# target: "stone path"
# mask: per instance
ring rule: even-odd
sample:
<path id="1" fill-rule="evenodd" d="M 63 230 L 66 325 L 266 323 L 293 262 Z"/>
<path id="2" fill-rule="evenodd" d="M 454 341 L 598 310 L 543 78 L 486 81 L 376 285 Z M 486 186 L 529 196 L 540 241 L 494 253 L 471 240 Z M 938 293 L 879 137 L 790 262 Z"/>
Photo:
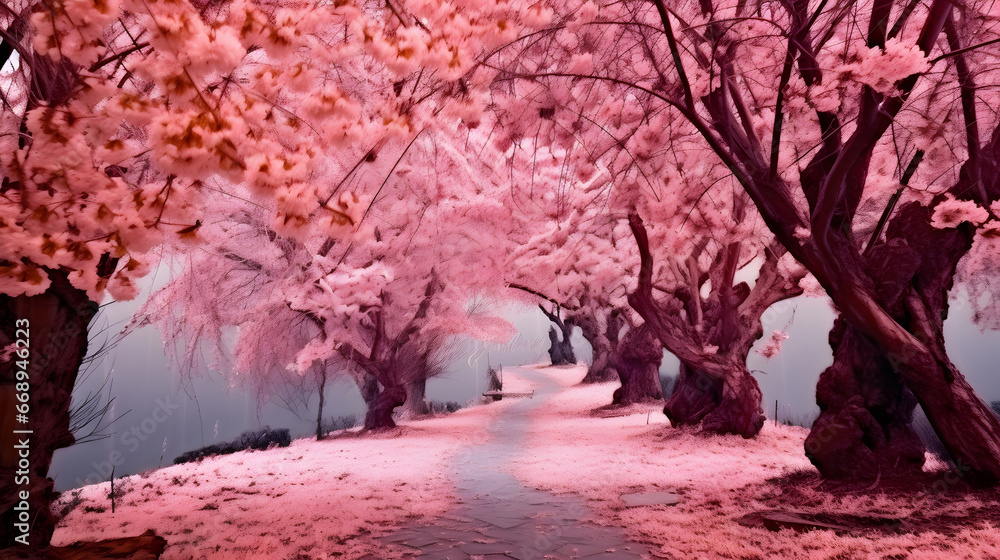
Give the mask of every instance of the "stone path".
<path id="1" fill-rule="evenodd" d="M 637 560 L 649 555 L 646 546 L 628 543 L 621 528 L 609 528 L 584 521 L 590 514 L 583 502 L 575 497 L 562 497 L 523 486 L 511 475 L 501 470 L 505 463 L 522 452 L 531 410 L 544 404 L 547 398 L 559 390 L 559 385 L 542 373 L 517 367 L 517 374 L 539 384 L 533 399 L 520 399 L 508 407 L 490 427 L 491 439 L 481 445 L 473 446 L 456 458 L 452 475 L 462 505 L 450 515 L 434 520 L 431 524 L 406 526 L 381 540 L 413 548 L 414 556 L 430 560 L 466 560 L 474 556 L 489 560 L 567 560 L 576 558 L 590 560 Z M 375 560 L 374 556 L 362 560 Z"/>

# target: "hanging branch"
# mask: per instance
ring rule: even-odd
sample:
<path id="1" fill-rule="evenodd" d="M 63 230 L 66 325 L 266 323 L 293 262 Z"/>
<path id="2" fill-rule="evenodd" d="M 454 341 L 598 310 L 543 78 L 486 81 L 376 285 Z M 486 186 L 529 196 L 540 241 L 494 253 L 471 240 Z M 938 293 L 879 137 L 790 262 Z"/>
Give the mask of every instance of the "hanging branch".
<path id="1" fill-rule="evenodd" d="M 577 311 L 581 307 L 566 305 L 538 291 L 520 284 L 514 283 L 508 283 L 507 287 L 520 290 L 531 294 L 550 302 L 559 307 L 571 311 Z"/>

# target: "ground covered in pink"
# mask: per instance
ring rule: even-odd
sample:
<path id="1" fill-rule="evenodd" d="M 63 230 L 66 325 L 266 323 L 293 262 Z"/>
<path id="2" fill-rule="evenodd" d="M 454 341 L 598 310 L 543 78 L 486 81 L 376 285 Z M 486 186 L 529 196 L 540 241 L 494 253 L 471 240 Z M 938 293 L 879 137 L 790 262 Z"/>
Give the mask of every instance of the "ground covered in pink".
<path id="1" fill-rule="evenodd" d="M 505 466 L 526 486 L 584 497 L 598 523 L 625 527 L 630 540 L 649 544 L 659 559 L 763 559 L 899 560 L 1000 558 L 1000 490 L 974 491 L 946 482 L 940 461 L 931 461 L 924 479 L 853 487 L 822 482 L 803 455 L 804 428 L 767 424 L 757 438 L 708 436 L 669 426 L 657 403 L 620 408 L 607 408 L 615 384 L 577 386 L 585 368 L 530 366 L 557 380 L 562 388 L 533 410 L 523 450 Z M 400 558 L 406 549 L 375 540 L 403 524 L 429 522 L 457 507 L 450 462 L 456 453 L 487 438 L 485 427 L 513 401 L 506 399 L 498 403 L 466 409 L 448 416 L 408 422 L 395 431 L 378 434 L 339 433 L 326 441 L 296 440 L 290 447 L 242 453 L 156 470 L 119 480 L 116 512 L 111 514 L 108 483 L 84 487 L 62 495 L 56 507 L 67 512 L 52 542 L 57 545 L 137 535 L 151 528 L 168 540 L 165 559 L 212 558 L 283 558 L 301 560 L 317 558 Z M 762 525 L 761 514 L 775 509 L 846 527 L 842 530 L 772 531 Z M 658 491 L 679 494 L 679 504 L 626 508 L 622 494 Z M 511 372 L 505 373 L 504 390 L 529 392 L 537 386 Z"/>
<path id="2" fill-rule="evenodd" d="M 505 408 L 504 403 L 465 409 L 446 416 L 404 423 L 396 430 L 376 435 L 341 432 L 326 440 L 299 439 L 286 448 L 246 452 L 170 467 L 116 480 L 116 487 L 125 489 L 111 514 L 108 483 L 87 486 L 64 494 L 55 507 L 69 510 L 53 537 L 53 545 L 62 546 L 78 541 L 91 541 L 137 535 L 151 528 L 168 541 L 164 560 L 199 558 L 270 558 L 279 559 L 358 558 L 372 552 L 385 559 L 402 557 L 403 547 L 388 547 L 374 539 L 407 522 L 433 518 L 453 508 L 455 500 L 447 462 L 461 449 L 486 438 L 485 425 Z"/>
<path id="3" fill-rule="evenodd" d="M 757 437 L 748 441 L 738 436 L 705 436 L 692 430 L 670 428 L 657 403 L 616 410 L 599 409 L 610 401 L 615 384 L 575 386 L 586 371 L 580 366 L 575 369 L 539 368 L 560 379 L 565 389 L 535 411 L 524 453 L 509 465 L 511 472 L 527 485 L 560 493 L 580 493 L 595 511 L 597 522 L 625 527 L 631 539 L 655 545 L 658 557 L 674 559 L 770 559 L 774 558 L 911 560 L 1000 558 L 1000 500 L 996 491 L 968 492 L 955 487 L 941 493 L 940 476 L 931 473 L 914 488 L 839 488 L 822 483 L 803 454 L 806 429 L 768 423 Z M 789 528 L 775 532 L 761 526 L 751 514 L 770 510 L 792 511 L 851 527 L 844 531 L 816 530 L 799 533 Z M 626 508 L 621 496 L 625 493 L 665 491 L 682 495 L 679 505 Z M 941 468 L 940 461 L 931 461 L 928 468 Z"/>

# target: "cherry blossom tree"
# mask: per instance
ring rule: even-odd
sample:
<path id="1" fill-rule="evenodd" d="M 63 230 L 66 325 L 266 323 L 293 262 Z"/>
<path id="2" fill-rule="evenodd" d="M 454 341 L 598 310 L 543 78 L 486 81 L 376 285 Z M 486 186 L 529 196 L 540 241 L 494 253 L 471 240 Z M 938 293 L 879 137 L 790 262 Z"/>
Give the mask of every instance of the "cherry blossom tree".
<path id="1" fill-rule="evenodd" d="M 584 382 L 619 380 L 621 384 L 612 397 L 612 405 L 624 405 L 663 398 L 659 378 L 659 369 L 664 349 L 627 304 L 626 295 L 634 276 L 636 258 L 625 221 L 608 215 L 591 205 L 583 204 L 580 210 L 573 211 L 568 219 L 533 237 L 519 247 L 512 256 L 508 269 L 517 271 L 518 282 L 537 285 L 539 289 L 527 288 L 518 283 L 523 289 L 557 302 L 565 312 L 566 324 L 580 326 L 593 351 L 592 363 Z M 554 296 L 544 295 L 542 289 L 548 289 Z M 623 337 L 622 328 L 628 329 Z"/>
<path id="2" fill-rule="evenodd" d="M 745 363 L 751 348 L 763 334 L 760 318 L 772 304 L 802 292 L 795 281 L 797 269 L 784 267 L 772 248 L 764 248 L 758 275 L 752 289 L 745 281 L 735 281 L 740 243 L 732 243 L 714 255 L 709 266 L 699 266 L 694 255 L 689 258 L 687 271 L 677 267 L 675 279 L 689 282 L 690 289 L 677 288 L 658 298 L 653 296 L 653 275 L 654 263 L 645 226 L 637 214 L 632 214 L 630 221 L 642 259 L 638 288 L 628 300 L 651 325 L 653 330 L 666 347 L 677 354 L 681 362 L 678 380 L 664 410 L 673 425 L 697 425 L 707 432 L 732 433 L 751 438 L 759 432 L 765 419 L 761 405 L 762 393 Z M 776 331 L 771 339 L 779 339 L 784 334 Z"/>
<path id="3" fill-rule="evenodd" d="M 736 193 L 728 170 L 707 158 L 694 129 L 685 125 L 670 105 L 633 84 L 638 74 L 660 71 L 642 58 L 656 43 L 648 25 L 629 22 L 634 16 L 626 4 L 611 6 L 607 15 L 589 2 L 570 4 L 556 15 L 550 28 L 516 44 L 489 60 L 496 72 L 494 110 L 514 142 L 541 138 L 564 156 L 577 181 L 603 189 L 603 203 L 625 224 L 625 216 L 639 244 L 642 266 L 628 300 L 657 339 L 683 362 L 680 381 L 665 410 L 674 424 L 700 425 L 709 431 L 755 436 L 764 422 L 760 391 L 745 362 L 752 344 L 763 335 L 759 319 L 770 304 L 803 292 L 798 284 L 804 273 L 767 231 L 746 195 Z M 758 273 L 752 287 L 736 276 Z M 538 115 L 528 123 L 523 114 Z M 653 226 L 647 229 L 639 215 Z"/>
<path id="4" fill-rule="evenodd" d="M 992 17 L 986 4 L 937 1 L 930 3 L 827 3 L 665 2 L 585 4 L 568 5 L 542 49 L 540 38 L 531 44 L 544 52 L 523 68 L 498 57 L 497 67 L 511 69 L 500 81 L 508 85 L 533 76 L 541 103 L 586 91 L 588 98 L 606 102 L 587 105 L 581 113 L 610 131 L 621 119 L 604 109 L 625 95 L 589 95 L 603 85 L 625 86 L 635 100 L 659 107 L 661 117 L 648 135 L 676 153 L 693 145 L 709 167 L 724 168 L 751 200 L 776 241 L 811 273 L 837 306 L 845 323 L 870 340 L 891 367 L 853 372 L 860 376 L 893 374 L 913 393 L 961 470 L 976 479 L 1000 480 L 1000 423 L 948 359 L 941 328 L 956 264 L 973 240 L 963 223 L 990 225 L 995 162 L 992 141 L 984 143 L 980 129 L 996 130 L 978 110 L 984 90 L 975 86 L 976 76 L 991 76 L 991 61 L 981 48 L 992 43 Z M 874 409 L 842 416 L 815 434 L 806 451 L 815 458 L 844 431 L 856 440 L 880 428 L 863 419 L 881 414 L 882 403 L 846 403 Z M 563 130 L 574 130 L 575 116 L 554 119 Z M 544 87 L 537 77 L 562 78 L 560 85 Z M 604 34 L 602 42 L 587 37 L 588 28 Z M 636 295 L 639 306 L 652 292 L 647 287 Z M 964 148 L 949 146 L 949 138 L 964 139 Z M 838 348 L 855 337 L 834 337 Z M 902 180 L 912 162 L 917 166 L 910 179 Z M 929 234 L 928 225 L 943 227 L 940 234 Z M 592 152 L 583 160 L 602 163 Z M 637 110 L 639 119 L 651 112 Z"/>
<path id="5" fill-rule="evenodd" d="M 618 373 L 612 364 L 615 352 L 617 352 L 620 335 L 623 324 L 621 318 L 622 314 L 627 309 L 604 306 L 594 306 L 595 310 L 591 313 L 578 313 L 575 322 L 581 329 L 583 336 L 592 347 L 592 361 L 585 376 L 581 382 L 585 384 L 607 382 L 618 378 Z M 591 307 L 589 300 L 585 300 L 583 308 Z"/>
<path id="6" fill-rule="evenodd" d="M 393 411 L 412 397 L 418 401 L 411 410 L 418 411 L 427 377 L 441 371 L 441 360 L 448 338 L 459 333 L 492 341 L 505 340 L 512 327 L 505 321 L 468 308 L 475 296 L 503 289 L 498 268 L 503 262 L 493 240 L 504 239 L 503 207 L 494 199 L 488 173 L 468 159 L 460 136 L 429 132 L 415 142 L 398 146 L 399 157 L 370 163 L 365 176 L 377 179 L 370 187 L 379 192 L 364 220 L 364 233 L 347 242 L 321 236 L 301 242 L 277 234 L 266 225 L 267 210 L 228 207 L 232 217 L 210 225 L 212 242 L 184 265 L 184 271 L 146 306 L 151 321 L 162 329 L 165 339 L 183 343 L 184 359 L 174 363 L 180 371 L 197 369 L 194 361 L 200 348 L 212 348 L 217 356 L 231 355 L 231 366 L 221 368 L 234 379 L 251 385 L 265 398 L 289 376 L 326 375 L 330 364 L 339 364 L 343 375 L 352 367 L 368 406 L 365 429 L 394 427 Z M 229 348 L 224 339 L 227 325 L 238 328 L 238 336 Z"/>
<path id="7" fill-rule="evenodd" d="M 520 179 L 520 189 L 512 189 L 510 205 L 518 210 L 514 215 L 519 227 L 511 228 L 516 246 L 509 260 L 507 279 L 511 286 L 549 301 L 564 313 L 564 325 L 579 326 L 593 349 L 592 364 L 583 382 L 619 380 L 622 386 L 614 392 L 612 405 L 624 405 L 663 398 L 658 372 L 664 349 L 628 306 L 626 295 L 633 288 L 638 259 L 624 215 L 608 207 L 607 177 L 600 173 L 584 183 L 566 164 L 569 159 L 557 157 L 545 147 L 526 148 L 531 141 L 524 140 L 511 149 L 511 164 L 528 176 Z M 568 340 L 570 329 L 564 329 L 563 340 Z M 542 307 L 543 311 L 555 322 L 555 318 Z M 622 328 L 629 329 L 622 338 Z"/>
<path id="8" fill-rule="evenodd" d="M 789 37 L 808 37 L 803 43 L 789 41 L 788 52 L 799 51 L 798 73 L 808 94 L 833 95 L 838 104 L 820 100 L 800 115 L 789 108 L 790 132 L 798 125 L 820 132 L 821 148 L 799 173 L 798 183 L 806 204 L 794 204 L 793 177 L 762 175 L 760 151 L 746 150 L 748 133 L 715 125 L 704 137 L 720 139 L 720 157 L 737 156 L 740 179 L 780 241 L 816 276 L 835 302 L 845 321 L 875 342 L 897 374 L 915 395 L 961 470 L 990 481 L 1000 477 L 1000 451 L 996 419 L 947 358 L 941 326 L 956 264 L 971 243 L 971 234 L 953 229 L 934 234 L 931 224 L 953 228 L 962 221 L 977 222 L 975 212 L 961 212 L 958 219 L 939 219 L 955 211 L 951 198 L 987 205 L 994 197 L 992 145 L 982 150 L 972 76 L 956 22 L 960 18 L 968 30 L 983 29 L 984 11 L 972 4 L 960 12 L 944 1 L 913 12 L 880 2 L 840 21 L 829 12 L 807 21 L 802 11 L 787 13 Z M 815 426 L 806 450 L 822 466 L 826 449 L 844 444 L 838 432 L 878 433 L 867 420 L 893 408 L 870 402 L 844 404 L 874 405 L 868 415 L 856 408 Z M 802 64 L 811 57 L 822 62 L 828 37 L 849 37 L 846 26 L 867 24 L 868 37 L 856 39 L 847 64 Z M 891 219 L 884 235 L 863 210 L 872 203 Z M 896 185 L 908 182 L 913 201 L 893 212 Z M 934 138 L 965 138 L 967 155 L 934 143 Z M 907 457 L 905 433 L 899 442 L 888 442 L 889 458 Z M 724 105 L 704 105 L 716 125 L 728 112 Z M 781 149 L 781 126 L 773 126 L 772 153 Z M 841 124 L 853 120 L 857 123 L 846 139 L 841 140 Z M 908 167 L 923 158 L 912 180 L 902 181 Z M 734 99 L 745 94 L 738 89 L 722 89 L 718 95 Z M 855 445 L 868 464 L 886 463 Z M 933 72 L 931 54 L 938 49 L 949 55 L 932 59 L 939 69 Z M 961 105 L 962 118 L 943 118 Z M 744 119 L 728 111 L 732 124 Z"/>
<path id="9" fill-rule="evenodd" d="M 52 482 L 45 479 L 53 450 L 73 443 L 68 430 L 68 404 L 80 362 L 86 352 L 89 322 L 102 298 L 129 299 L 137 294 L 136 280 L 148 272 L 157 246 L 178 236 L 197 241 L 207 199 L 231 193 L 219 192 L 218 184 L 245 184 L 252 196 L 274 201 L 272 227 L 283 236 L 304 239 L 316 231 L 335 238 L 349 238 L 367 203 L 351 195 L 337 164 L 370 159 L 391 139 L 411 139 L 436 118 L 457 119 L 475 112 L 482 89 L 465 77 L 480 52 L 496 47 L 539 19 L 536 10 L 513 3 L 440 6 L 422 1 L 334 3 L 239 0 L 216 3 L 185 0 L 41 3 L 21 0 L 2 6 L 2 67 L 15 69 L 0 78 L 4 90 L 0 162 L 4 170 L 0 199 L 0 291 L 6 313 L 0 347 L 13 345 L 15 320 L 30 322 L 35 358 L 29 363 L 31 427 L 36 434 L 31 481 L 32 545 L 47 544 L 55 521 L 47 514 Z M 3 487 L 4 521 L 10 527 L 13 488 Z M 4 399 L 15 378 L 13 362 L 3 362 Z M 226 182 L 208 185 L 214 176 Z"/>

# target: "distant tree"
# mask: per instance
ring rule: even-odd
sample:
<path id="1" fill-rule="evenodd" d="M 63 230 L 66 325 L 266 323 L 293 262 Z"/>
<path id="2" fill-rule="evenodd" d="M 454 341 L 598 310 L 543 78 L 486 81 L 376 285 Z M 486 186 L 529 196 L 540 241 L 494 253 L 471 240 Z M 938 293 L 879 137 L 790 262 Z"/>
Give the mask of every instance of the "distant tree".
<path id="1" fill-rule="evenodd" d="M 576 358 L 571 341 L 572 332 L 575 326 L 573 318 L 568 318 L 564 319 L 560 317 L 560 311 L 557 305 L 552 312 L 548 311 L 542 304 L 539 304 L 539 308 L 542 312 L 554 325 L 550 329 L 548 333 L 550 341 L 550 345 L 549 354 L 552 365 L 557 365 L 576 364 Z M 555 327 L 559 328 L 558 332 Z"/>
<path id="2" fill-rule="evenodd" d="M 145 306 L 150 321 L 159 327 L 165 339 L 179 344 L 185 353 L 173 366 L 182 371 L 196 371 L 199 348 L 213 349 L 219 363 L 232 362 L 222 369 L 239 382 L 250 384 L 264 401 L 291 378 L 328 374 L 334 364 L 341 375 L 353 375 L 368 406 L 365 429 L 394 427 L 393 412 L 411 396 L 418 400 L 410 412 L 421 412 L 425 379 L 442 371 L 442 354 L 450 336 L 460 333 L 493 341 L 509 336 L 511 327 L 506 321 L 468 308 L 475 295 L 503 289 L 498 269 L 503 259 L 492 244 L 503 237 L 504 220 L 498 218 L 499 203 L 491 199 L 489 175 L 460 150 L 464 137 L 428 132 L 425 137 L 400 148 L 399 158 L 370 164 L 392 168 L 373 172 L 373 177 L 389 177 L 370 187 L 378 192 L 364 222 L 364 231 L 345 243 L 323 235 L 302 241 L 280 236 L 267 226 L 268 209 L 247 205 L 239 210 L 228 210 L 230 218 L 205 225 L 206 247 L 183 263 L 183 271 Z M 238 327 L 238 336 L 230 346 L 225 339 L 225 327 Z"/>
<path id="3" fill-rule="evenodd" d="M 581 383 L 585 384 L 609 382 L 618 378 L 618 373 L 613 364 L 614 356 L 617 351 L 622 327 L 622 314 L 628 311 L 621 308 L 602 308 L 589 313 L 584 311 L 574 314 L 574 321 L 581 329 L 582 335 L 592 347 L 592 362 L 586 374 Z M 590 307 L 584 303 L 581 308 Z"/>
<path id="4" fill-rule="evenodd" d="M 565 160 L 549 157 L 544 148 L 525 149 L 522 144 L 520 168 L 532 170 L 530 181 L 524 179 L 518 194 L 521 199 L 514 217 L 519 226 L 511 229 L 518 242 L 509 260 L 507 277 L 512 286 L 550 302 L 562 313 L 562 341 L 568 340 L 571 326 L 580 326 L 583 336 L 591 345 L 593 358 L 583 383 L 620 380 L 622 385 L 613 398 L 615 405 L 660 398 L 658 368 L 662 358 L 662 347 L 655 349 L 636 338 L 637 333 L 622 335 L 622 328 L 637 329 L 641 323 L 628 306 L 626 296 L 633 282 L 638 258 L 625 221 L 601 204 L 606 192 L 603 176 L 594 181 L 572 186 L 575 175 L 571 169 L 561 169 Z M 543 312 L 555 323 L 554 315 L 543 308 Z M 550 338 L 558 340 L 554 332 L 550 331 Z"/>

